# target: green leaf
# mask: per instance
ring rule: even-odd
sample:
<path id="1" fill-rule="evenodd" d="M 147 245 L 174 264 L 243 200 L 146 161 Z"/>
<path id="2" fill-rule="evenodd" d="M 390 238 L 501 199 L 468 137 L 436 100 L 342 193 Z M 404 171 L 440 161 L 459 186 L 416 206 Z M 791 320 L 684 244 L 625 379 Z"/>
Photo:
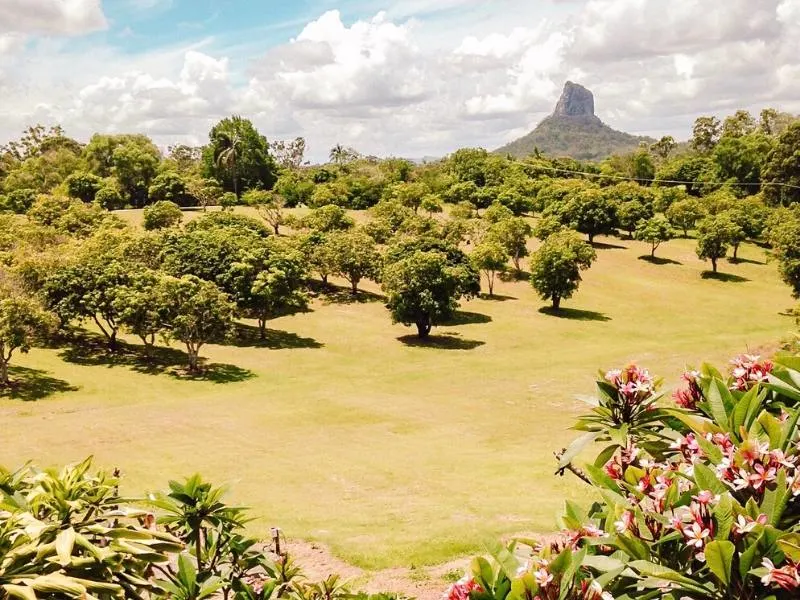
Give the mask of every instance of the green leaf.
<path id="1" fill-rule="evenodd" d="M 784 424 L 780 447 L 783 451 L 787 451 L 792 444 L 795 437 L 798 423 L 800 420 L 800 408 L 797 408 L 793 411 L 789 409 L 791 416 Z"/>
<path id="2" fill-rule="evenodd" d="M 780 468 L 773 486 L 767 488 L 760 506 L 762 512 L 767 515 L 770 525 L 777 526 L 789 501 L 791 494 L 786 482 L 786 469 Z"/>
<path id="3" fill-rule="evenodd" d="M 55 542 L 55 549 L 61 566 L 65 566 L 70 563 L 76 538 L 76 532 L 71 527 L 60 532 L 57 536 Z"/>
<path id="4" fill-rule="evenodd" d="M 783 535 L 778 541 L 777 544 L 785 555 L 794 562 L 800 562 L 800 534 L 796 533 L 791 533 Z"/>
<path id="5" fill-rule="evenodd" d="M 642 560 L 647 559 L 650 555 L 649 551 L 645 543 L 635 538 L 624 535 L 617 535 L 611 540 L 611 545 L 615 546 L 627 554 L 632 558 Z"/>
<path id="6" fill-rule="evenodd" d="M 714 378 L 710 384 L 707 399 L 707 404 L 714 419 L 717 425 L 723 426 L 727 426 L 729 422 L 729 415 L 732 410 L 734 404 L 734 400 L 725 384 L 720 379 Z"/>
<path id="7" fill-rule="evenodd" d="M 727 490 L 725 484 L 720 481 L 714 471 L 709 467 L 703 463 L 697 462 L 694 466 L 694 478 L 700 491 L 706 490 L 711 491 L 716 494 L 724 494 Z"/>
<path id="8" fill-rule="evenodd" d="M 37 600 L 34 590 L 28 586 L 7 584 L 0 587 L 6 594 L 10 598 L 17 598 L 20 600 Z"/>
<path id="9" fill-rule="evenodd" d="M 726 493 L 721 496 L 720 500 L 714 510 L 714 514 L 717 524 L 717 531 L 715 537 L 718 540 L 727 540 L 729 536 L 734 520 L 733 509 L 733 502 L 730 494 Z"/>
<path id="10" fill-rule="evenodd" d="M 674 583 L 686 590 L 704 593 L 709 591 L 693 580 L 678 572 L 665 566 L 657 565 L 645 560 L 638 560 L 629 563 L 629 566 L 643 575 L 654 578 L 661 581 L 666 581 Z"/>
<path id="11" fill-rule="evenodd" d="M 712 572 L 717 578 L 721 582 L 722 586 L 729 586 L 731 579 L 731 574 L 733 558 L 735 551 L 735 547 L 733 543 L 729 541 L 715 540 L 707 544 L 705 550 L 705 555 L 707 564 Z"/>
<path id="12" fill-rule="evenodd" d="M 782 426 L 780 422 L 768 412 L 764 411 L 761 414 L 758 419 L 758 423 L 769 438 L 770 446 L 773 448 L 780 448 L 782 443 L 783 433 Z"/>
<path id="13" fill-rule="evenodd" d="M 38 577 L 29 582 L 34 591 L 47 595 L 49 594 L 62 595 L 72 598 L 80 598 L 87 592 L 86 588 L 73 580 L 63 575 L 56 573 Z"/>
<path id="14" fill-rule="evenodd" d="M 500 567 L 503 573 L 510 579 L 514 578 L 520 566 L 520 562 L 514 555 L 510 549 L 495 540 L 485 545 L 488 552 Z"/>
<path id="15" fill-rule="evenodd" d="M 739 559 L 739 574 L 742 580 L 746 580 L 751 567 L 753 564 L 761 541 L 764 537 L 763 532 L 745 551 L 740 554 Z"/>
<path id="16" fill-rule="evenodd" d="M 577 438 L 569 445 L 559 461 L 558 466 L 559 471 L 569 465 L 576 456 L 588 445 L 598 438 L 601 434 L 601 432 L 589 432 Z"/>

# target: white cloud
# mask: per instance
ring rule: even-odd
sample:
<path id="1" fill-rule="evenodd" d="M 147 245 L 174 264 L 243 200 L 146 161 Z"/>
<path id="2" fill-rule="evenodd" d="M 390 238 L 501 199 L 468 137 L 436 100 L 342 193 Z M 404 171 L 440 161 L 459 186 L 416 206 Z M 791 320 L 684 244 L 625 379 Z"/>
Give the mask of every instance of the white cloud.
<path id="1" fill-rule="evenodd" d="M 687 135 L 695 115 L 774 105 L 785 110 L 800 111 L 800 0 L 731 0 L 720 4 L 697 0 L 673 0 L 667 7 L 662 0 L 591 0 L 558 5 L 501 0 L 491 3 L 466 0 L 391 2 L 371 17 L 344 22 L 340 11 L 332 10 L 299 28 L 296 37 L 256 57 L 242 54 L 247 38 L 236 48 L 217 47 L 210 39 L 193 47 L 176 47 L 130 56 L 101 45 L 92 53 L 67 52 L 62 42 L 47 38 L 24 43 L 30 33 L 73 33 L 105 25 L 98 1 L 0 0 L 0 22 L 7 7 L 35 4 L 52 10 L 37 13 L 12 33 L 0 30 L 0 139 L 11 136 L 31 121 L 62 122 L 71 134 L 84 138 L 94 131 L 144 131 L 161 144 L 203 142 L 213 121 L 232 112 L 249 116 L 270 139 L 305 135 L 314 158 L 323 158 L 334 143 L 353 145 L 366 153 L 417 156 L 442 154 L 464 145 L 497 146 L 529 130 L 552 109 L 565 79 L 579 81 L 594 91 L 599 116 L 615 127 L 637 133 Z M 62 6 L 62 17 L 52 18 L 55 5 Z M 128 0 L 155 4 L 158 0 Z"/>
<path id="2" fill-rule="evenodd" d="M 107 28 L 107 22 L 101 7 L 101 0 L 0 0 L 0 33 L 9 32 L 29 34 L 77 35 Z"/>

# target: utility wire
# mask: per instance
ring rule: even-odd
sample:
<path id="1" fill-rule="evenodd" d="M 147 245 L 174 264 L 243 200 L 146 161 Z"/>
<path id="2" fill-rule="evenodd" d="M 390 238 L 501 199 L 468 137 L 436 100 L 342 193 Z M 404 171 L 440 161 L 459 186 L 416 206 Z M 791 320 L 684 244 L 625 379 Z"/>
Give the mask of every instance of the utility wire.
<path id="1" fill-rule="evenodd" d="M 745 187 L 758 186 L 762 187 L 767 186 L 776 186 L 794 189 L 800 189 L 800 185 L 795 185 L 782 182 L 734 182 L 727 183 L 699 181 L 663 180 L 630 177 L 618 175 L 611 175 L 594 173 L 537 165 L 537 168 L 558 172 L 585 176 L 590 177 L 605 178 L 629 181 L 652 183 L 660 183 L 690 185 L 708 185 L 717 184 L 725 186 L 740 186 Z"/>

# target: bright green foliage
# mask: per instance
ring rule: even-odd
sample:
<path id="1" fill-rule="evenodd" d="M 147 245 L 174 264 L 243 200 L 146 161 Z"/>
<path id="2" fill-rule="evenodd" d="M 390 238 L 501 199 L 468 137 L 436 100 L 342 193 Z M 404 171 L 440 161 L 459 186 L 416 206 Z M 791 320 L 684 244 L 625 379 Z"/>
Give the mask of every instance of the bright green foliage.
<path id="1" fill-rule="evenodd" d="M 259 215 L 273 230 L 275 235 L 279 235 L 281 225 L 285 223 L 284 209 L 286 205 L 286 199 L 276 192 L 270 192 L 262 190 L 252 190 L 245 193 L 243 198 L 246 205 L 256 208 Z"/>
<path id="2" fill-rule="evenodd" d="M 300 226 L 304 229 L 325 233 L 338 230 L 347 230 L 352 228 L 355 224 L 354 220 L 347 214 L 346 210 L 338 206 L 332 205 L 327 205 L 313 210 L 300 220 Z"/>
<path id="3" fill-rule="evenodd" d="M 655 257 L 655 252 L 661 243 L 668 241 L 674 237 L 674 232 L 668 220 L 661 215 L 657 215 L 646 220 L 640 221 L 636 227 L 636 239 L 651 244 L 651 257 Z"/>
<path id="4" fill-rule="evenodd" d="M 764 193 L 765 199 L 769 204 L 786 206 L 800 201 L 800 121 L 795 121 L 778 139 L 777 143 L 767 157 L 763 175 L 763 183 L 772 185 L 764 185 Z"/>
<path id="5" fill-rule="evenodd" d="M 114 309 L 118 315 L 117 320 L 122 327 L 138 337 L 142 342 L 148 352 L 153 348 L 157 335 L 165 330 L 168 313 L 170 309 L 164 293 L 164 286 L 167 276 L 154 271 L 142 269 L 134 272 L 125 285 L 119 286 L 115 292 L 113 301 Z"/>
<path id="6" fill-rule="evenodd" d="M 90 166 L 92 173 L 102 178 L 114 176 L 119 184 L 123 196 L 127 202 L 137 207 L 142 207 L 147 203 L 149 186 L 156 175 L 161 156 L 160 152 L 150 139 L 142 135 L 102 135 L 98 134 L 93 136 L 89 143 L 83 150 L 83 158 Z"/>
<path id="7" fill-rule="evenodd" d="M 27 353 L 35 341 L 43 339 L 55 329 L 56 321 L 55 316 L 45 310 L 36 298 L 23 293 L 19 287 L 9 280 L 5 273 L 0 272 L 0 387 L 8 386 L 9 382 L 9 364 L 13 354 L 17 351 Z"/>
<path id="8" fill-rule="evenodd" d="M 304 205 L 309 205 L 315 188 L 314 182 L 304 177 L 300 173 L 293 171 L 287 171 L 280 175 L 275 185 L 275 191 L 286 200 L 286 207 L 294 207 Z"/>
<path id="9" fill-rule="evenodd" d="M 581 186 L 569 192 L 563 201 L 548 205 L 545 210 L 545 215 L 557 215 L 564 225 L 588 236 L 589 242 L 593 242 L 596 235 L 612 233 L 617 223 L 616 208 L 614 203 L 598 188 Z"/>
<path id="10" fill-rule="evenodd" d="M 419 207 L 424 211 L 428 213 L 428 215 L 432 217 L 434 213 L 439 213 L 443 212 L 443 207 L 441 199 L 437 194 L 427 194 L 422 200 Z"/>
<path id="11" fill-rule="evenodd" d="M 628 232 L 630 238 L 632 238 L 639 222 L 649 219 L 653 216 L 652 210 L 648 208 L 640 202 L 636 200 L 630 200 L 619 204 L 616 210 L 619 226 Z"/>
<path id="12" fill-rule="evenodd" d="M 501 220 L 490 227 L 487 233 L 487 238 L 491 239 L 499 243 L 511 258 L 517 272 L 521 272 L 521 259 L 529 255 L 527 244 L 532 234 L 532 229 L 529 223 L 523 217 L 512 217 Z"/>
<path id="13" fill-rule="evenodd" d="M 712 261 L 712 272 L 717 273 L 717 261 L 726 256 L 729 247 L 735 243 L 739 243 L 743 238 L 743 233 L 740 227 L 733 222 L 727 214 L 721 214 L 716 216 L 708 217 L 698 225 L 698 240 L 696 252 L 699 259 Z"/>
<path id="14" fill-rule="evenodd" d="M 270 154 L 266 138 L 257 131 L 252 122 L 239 116 L 232 116 L 221 121 L 212 128 L 209 134 L 210 143 L 203 151 L 204 170 L 206 175 L 218 179 L 226 191 L 232 191 L 238 199 L 244 191 L 256 188 L 271 189 L 277 178 L 277 168 Z"/>
<path id="15" fill-rule="evenodd" d="M 329 233 L 326 242 L 332 273 L 343 277 L 350 283 L 353 295 L 358 294 L 358 285 L 362 279 L 371 279 L 376 281 L 380 278 L 381 256 L 373 239 L 367 232 L 359 229 L 348 231 L 338 231 Z"/>
<path id="16" fill-rule="evenodd" d="M 185 346 L 188 356 L 188 370 L 192 373 L 200 372 L 199 353 L 204 344 L 217 340 L 221 340 L 231 335 L 233 329 L 236 306 L 215 284 L 191 275 L 187 275 L 180 278 L 172 278 L 164 283 L 164 298 L 169 310 L 166 320 L 167 328 L 163 336 L 182 342 Z"/>
<path id="17" fill-rule="evenodd" d="M 415 213 L 417 213 L 425 197 L 429 195 L 431 191 L 424 183 L 417 182 L 407 183 L 396 183 L 386 190 L 388 197 L 397 201 L 404 206 L 411 209 Z"/>
<path id="18" fill-rule="evenodd" d="M 690 142 L 693 149 L 701 153 L 708 153 L 712 151 L 719 141 L 721 133 L 721 124 L 718 118 L 714 117 L 702 116 L 696 119 L 693 128 L 693 135 Z"/>
<path id="19" fill-rule="evenodd" d="M 552 302 L 553 309 L 559 310 L 562 299 L 569 299 L 578 288 L 581 280 L 580 272 L 589 268 L 596 258 L 596 252 L 591 246 L 580 240 L 574 231 L 562 231 L 550 235 L 532 257 L 531 262 L 531 284 L 541 297 Z"/>
<path id="20" fill-rule="evenodd" d="M 683 236 L 687 237 L 689 232 L 702 217 L 706 215 L 706 211 L 700 201 L 694 198 L 687 198 L 674 202 L 666 211 L 666 217 L 673 226 L 683 231 Z"/>
<path id="21" fill-rule="evenodd" d="M 726 134 L 715 147 L 712 156 L 717 170 L 716 177 L 720 182 L 746 184 L 736 188 L 740 195 L 748 195 L 757 193 L 760 189 L 761 173 L 768 155 L 774 144 L 772 139 L 762 134 L 753 134 L 731 137 Z"/>
<path id="22" fill-rule="evenodd" d="M 246 235 L 264 238 L 268 237 L 270 233 L 266 226 L 262 222 L 255 218 L 242 214 L 226 212 L 213 212 L 188 222 L 185 228 L 187 232 L 225 230 L 238 235 Z"/>
<path id="23" fill-rule="evenodd" d="M 231 265 L 230 287 L 233 291 L 233 298 L 245 315 L 254 318 L 258 321 L 260 337 L 264 339 L 266 335 L 266 325 L 268 320 L 303 310 L 308 306 L 308 299 L 303 290 L 306 278 L 306 261 L 302 252 L 289 242 L 276 238 L 271 238 L 263 244 L 255 245 L 235 263 Z"/>
<path id="24" fill-rule="evenodd" d="M 488 239 L 476 247 L 471 254 L 470 258 L 475 269 L 482 273 L 486 276 L 489 296 L 493 296 L 494 285 L 496 276 L 505 271 L 509 257 L 504 247 L 498 242 L 492 239 Z"/>
<path id="25" fill-rule="evenodd" d="M 533 235 L 542 242 L 553 234 L 561 231 L 565 229 L 565 227 L 557 216 L 553 215 L 540 217 L 533 229 Z"/>
<path id="26" fill-rule="evenodd" d="M 654 190 L 654 194 L 653 211 L 658 212 L 665 213 L 672 205 L 680 201 L 687 199 L 688 195 L 684 186 L 669 186 L 667 187 L 659 187 Z"/>
<path id="27" fill-rule="evenodd" d="M 7 210 L 19 214 L 23 214 L 27 212 L 36 200 L 38 193 L 32 189 L 15 189 L 4 196 L 0 196 L 0 210 Z"/>
<path id="28" fill-rule="evenodd" d="M 495 224 L 506 219 L 513 217 L 514 213 L 504 205 L 499 202 L 493 202 L 484 212 L 483 219 L 490 224 Z"/>
<path id="29" fill-rule="evenodd" d="M 182 175 L 174 171 L 166 170 L 158 174 L 153 180 L 149 187 L 149 202 L 168 201 L 172 202 L 180 206 L 190 206 L 194 204 L 194 199 L 187 193 L 187 183 Z"/>
<path id="30" fill-rule="evenodd" d="M 475 294 L 473 273 L 464 266 L 451 263 L 445 253 L 435 250 L 412 249 L 408 252 L 402 252 L 396 260 L 388 259 L 383 271 L 382 280 L 383 289 L 387 296 L 387 307 L 391 313 L 393 322 L 416 326 L 419 338 L 427 338 L 433 326 L 440 324 L 452 317 L 459 305 L 458 300 L 463 297 L 469 297 Z"/>
<path id="31" fill-rule="evenodd" d="M 777 259 L 780 275 L 784 282 L 792 288 L 792 293 L 795 298 L 800 298 L 800 221 L 796 218 L 786 218 L 779 224 L 771 229 L 769 236 L 775 258 Z"/>
<path id="32" fill-rule="evenodd" d="M 181 209 L 176 203 L 166 200 L 161 200 L 149 206 L 145 207 L 143 214 L 143 225 L 146 230 L 154 230 L 167 228 L 176 226 L 181 223 L 183 216 Z"/>

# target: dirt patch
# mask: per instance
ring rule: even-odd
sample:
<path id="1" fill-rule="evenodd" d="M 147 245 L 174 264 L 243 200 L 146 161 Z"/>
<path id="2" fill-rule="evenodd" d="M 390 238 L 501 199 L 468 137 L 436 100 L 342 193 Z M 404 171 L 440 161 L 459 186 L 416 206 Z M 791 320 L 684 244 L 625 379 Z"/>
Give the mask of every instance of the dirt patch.
<path id="1" fill-rule="evenodd" d="M 450 584 L 455 573 L 463 573 L 469 563 L 469 558 L 458 559 L 444 564 L 430 567 L 408 568 L 396 568 L 377 571 L 366 571 L 335 557 L 324 544 L 299 540 L 288 540 L 288 548 L 289 553 L 310 579 L 315 580 L 323 579 L 334 573 L 351 582 L 353 590 L 363 590 L 370 593 L 391 592 L 423 600 L 440 600 Z"/>

